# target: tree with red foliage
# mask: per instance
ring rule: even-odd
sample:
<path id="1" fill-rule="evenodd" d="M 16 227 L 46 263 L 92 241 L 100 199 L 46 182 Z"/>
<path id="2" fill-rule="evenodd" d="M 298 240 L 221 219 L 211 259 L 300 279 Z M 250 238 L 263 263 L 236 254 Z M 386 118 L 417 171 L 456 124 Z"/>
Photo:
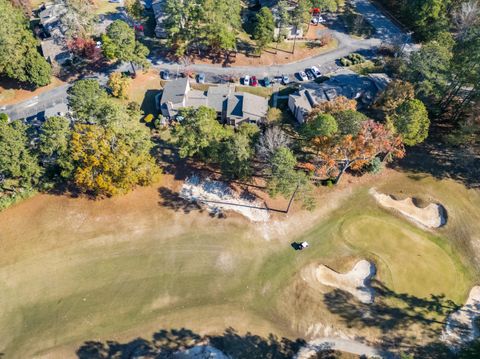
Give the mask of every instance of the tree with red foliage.
<path id="1" fill-rule="evenodd" d="M 335 181 L 337 184 L 347 169 L 360 170 L 376 157 L 382 155 L 384 160 L 391 158 L 402 158 L 406 152 L 400 136 L 395 135 L 381 124 L 371 120 L 363 121 L 359 134 L 354 136 L 350 134 L 342 136 L 334 136 L 330 137 L 320 136 L 314 139 L 312 144 L 317 150 L 317 160 L 319 164 L 318 168 L 320 173 L 328 177 L 336 177 Z"/>
<path id="2" fill-rule="evenodd" d="M 68 48 L 75 56 L 94 62 L 98 61 L 102 56 L 100 47 L 98 49 L 94 40 L 87 38 L 77 37 L 70 40 L 67 44 Z"/>

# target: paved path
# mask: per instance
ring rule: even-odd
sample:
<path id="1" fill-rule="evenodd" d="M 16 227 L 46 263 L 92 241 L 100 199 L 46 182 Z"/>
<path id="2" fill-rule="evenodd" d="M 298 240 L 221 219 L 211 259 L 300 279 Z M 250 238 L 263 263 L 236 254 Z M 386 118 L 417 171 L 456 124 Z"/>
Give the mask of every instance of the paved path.
<path id="1" fill-rule="evenodd" d="M 361 356 L 365 356 L 368 358 L 378 358 L 393 359 L 397 357 L 392 353 L 377 349 L 357 341 L 349 339 L 335 338 L 320 338 L 309 342 L 308 345 L 301 349 L 296 356 L 295 359 L 306 359 L 310 358 L 315 354 L 322 351 L 331 350 L 337 350 Z"/>
<path id="2" fill-rule="evenodd" d="M 186 67 L 179 64 L 158 59 L 151 59 L 153 67 L 159 70 L 168 69 L 173 73 L 187 69 L 196 72 L 205 72 L 208 82 L 220 82 L 227 76 L 233 76 L 240 77 L 246 74 L 254 75 L 260 78 L 267 76 L 274 77 L 284 74 L 289 75 L 291 80 L 295 80 L 294 74 L 312 66 L 317 66 L 322 73 L 330 73 L 338 68 L 336 60 L 347 55 L 352 52 L 362 52 L 368 55 L 373 53 L 375 49 L 383 43 L 397 43 L 401 41 L 407 44 L 406 49 L 413 48 L 410 35 L 406 34 L 368 0 L 352 0 L 358 11 L 364 15 L 377 31 L 375 37 L 370 39 L 355 39 L 346 34 L 339 24 L 328 30 L 338 41 L 338 47 L 331 51 L 293 63 L 269 66 L 243 66 L 221 67 L 217 65 L 195 64 Z M 12 120 L 33 116 L 60 103 L 66 103 L 68 84 L 51 90 L 24 102 L 8 106 L 0 107 L 0 112 L 6 112 Z M 108 73 L 113 70 L 109 68 L 108 72 L 95 74 L 101 83 L 105 83 Z M 129 64 L 123 64 L 117 70 L 124 71 Z"/>

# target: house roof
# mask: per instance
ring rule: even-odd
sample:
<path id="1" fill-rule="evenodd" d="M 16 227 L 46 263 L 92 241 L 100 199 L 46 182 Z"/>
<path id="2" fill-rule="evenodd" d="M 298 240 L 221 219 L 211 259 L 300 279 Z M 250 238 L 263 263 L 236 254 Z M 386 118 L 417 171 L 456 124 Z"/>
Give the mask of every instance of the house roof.
<path id="1" fill-rule="evenodd" d="M 255 95 L 248 93 L 243 93 L 243 112 L 252 115 L 260 117 L 266 116 L 265 115 L 268 110 L 268 100 L 263 97 Z"/>
<path id="2" fill-rule="evenodd" d="M 183 102 L 185 98 L 187 90 L 188 84 L 188 77 L 179 79 L 167 82 L 164 88 L 161 100 L 161 104 L 166 104 L 164 103 L 170 102 L 174 104 L 178 104 Z"/>

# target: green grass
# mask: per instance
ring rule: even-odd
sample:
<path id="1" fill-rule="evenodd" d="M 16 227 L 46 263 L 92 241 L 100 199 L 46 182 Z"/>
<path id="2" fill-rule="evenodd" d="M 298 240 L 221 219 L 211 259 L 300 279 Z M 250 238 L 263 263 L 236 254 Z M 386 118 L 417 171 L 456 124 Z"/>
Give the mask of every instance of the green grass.
<path id="1" fill-rule="evenodd" d="M 264 87 L 260 86 L 256 87 L 246 86 L 235 86 L 235 91 L 241 92 L 245 92 L 263 97 L 268 98 L 270 98 L 273 92 L 273 91 L 272 87 Z"/>
<path id="2" fill-rule="evenodd" d="M 205 214 L 174 212 L 158 205 L 159 197 L 156 188 L 139 190 L 127 196 L 103 201 L 46 196 L 37 197 L 0 214 L 0 232 L 2 236 L 2 250 L 0 254 L 0 347 L 7 357 L 25 357 L 53 353 L 59 348 L 71 354 L 84 341 L 99 338 L 103 340 L 127 337 L 149 337 L 155 330 L 184 327 L 197 331 L 221 332 L 228 326 L 264 335 L 271 332 L 290 337 L 304 336 L 310 326 L 320 322 L 349 330 L 342 315 L 332 312 L 319 294 L 301 279 L 301 270 L 311 264 L 326 264 L 339 271 L 347 271 L 357 259 L 366 258 L 374 261 L 378 269 L 377 279 L 397 296 L 378 298 L 378 303 L 393 309 L 398 321 L 406 320 L 397 312 L 406 308 L 406 298 L 419 304 L 408 308 L 409 318 L 418 313 L 440 321 L 445 317 L 423 304 L 433 295 L 445 297 L 459 304 L 463 302 L 472 284 L 473 271 L 468 268 L 469 259 L 462 255 L 461 245 L 476 232 L 459 234 L 459 227 L 472 226 L 471 231 L 476 231 L 480 222 L 474 208 L 480 204 L 480 193 L 448 181 L 436 181 L 430 178 L 415 180 L 402 175 L 375 182 L 381 192 L 394 193 L 401 188 L 404 193 L 422 194 L 441 201 L 449 212 L 449 224 L 435 232 L 423 231 L 401 217 L 379 207 L 369 195 L 366 187 L 356 190 L 337 210 L 328 212 L 292 236 L 267 241 L 261 238 L 261 225 L 249 225 L 246 221 L 234 218 L 214 219 Z M 355 333 L 369 337 L 382 335 L 378 327 L 355 327 Z M 308 250 L 296 253 L 290 246 L 291 242 L 305 240 L 311 244 Z M 318 206 L 324 206 L 336 198 L 333 189 L 330 196 Z M 414 332 L 421 341 L 421 333 L 416 326 Z"/>

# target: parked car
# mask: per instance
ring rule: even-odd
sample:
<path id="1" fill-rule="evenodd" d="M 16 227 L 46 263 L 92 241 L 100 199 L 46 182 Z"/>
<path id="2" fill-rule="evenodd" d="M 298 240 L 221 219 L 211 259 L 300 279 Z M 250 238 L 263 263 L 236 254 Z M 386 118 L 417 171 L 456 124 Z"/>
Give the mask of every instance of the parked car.
<path id="1" fill-rule="evenodd" d="M 308 81 L 308 78 L 305 72 L 303 71 L 301 71 L 297 73 L 298 76 L 301 81 Z"/>
<path id="2" fill-rule="evenodd" d="M 256 76 L 252 76 L 250 80 L 250 84 L 251 86 L 255 87 L 259 84 L 258 83 Z"/>
<path id="3" fill-rule="evenodd" d="M 161 71 L 160 75 L 163 80 L 169 80 L 170 78 L 170 74 L 169 70 L 165 70 Z"/>
<path id="4" fill-rule="evenodd" d="M 245 75 L 243 78 L 243 85 L 248 86 L 250 83 L 250 77 L 249 75 Z"/>
<path id="5" fill-rule="evenodd" d="M 312 25 L 318 25 L 319 21 L 318 17 L 312 17 L 311 22 Z"/>
<path id="6" fill-rule="evenodd" d="M 283 75 L 281 81 L 284 85 L 288 84 L 290 81 L 289 82 L 289 77 L 287 75 Z"/>
<path id="7" fill-rule="evenodd" d="M 271 84 L 271 82 L 269 78 L 267 77 L 266 76 L 263 80 L 263 83 L 265 87 L 269 87 Z"/>
<path id="8" fill-rule="evenodd" d="M 312 66 L 311 69 L 313 72 L 316 78 L 317 78 L 321 76 L 321 73 L 318 67 L 314 66 Z"/>
<path id="9" fill-rule="evenodd" d="M 197 79 L 198 83 L 203 84 L 205 83 L 205 74 L 203 73 L 199 73 L 197 77 Z"/>
<path id="10" fill-rule="evenodd" d="M 319 15 L 317 19 L 318 19 L 318 23 L 325 23 L 326 21 L 323 17 Z"/>
<path id="11" fill-rule="evenodd" d="M 313 80 L 315 79 L 315 75 L 312 69 L 311 68 L 307 68 L 305 71 L 306 75 L 308 79 L 309 80 Z"/>

